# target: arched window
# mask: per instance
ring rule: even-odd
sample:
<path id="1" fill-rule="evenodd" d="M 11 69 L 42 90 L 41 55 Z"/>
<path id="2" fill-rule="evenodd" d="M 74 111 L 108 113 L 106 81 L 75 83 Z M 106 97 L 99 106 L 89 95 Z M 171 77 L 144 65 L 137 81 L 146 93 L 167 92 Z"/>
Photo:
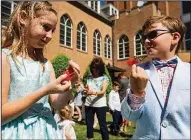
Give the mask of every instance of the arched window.
<path id="1" fill-rule="evenodd" d="M 105 39 L 105 43 L 103 44 L 105 44 L 104 48 L 105 52 L 105 58 L 111 59 L 112 54 L 111 41 L 110 37 L 107 35 L 106 35 Z"/>
<path id="2" fill-rule="evenodd" d="M 127 36 L 126 35 L 122 35 L 118 41 L 118 59 L 125 59 L 129 57 L 129 40 Z"/>
<path id="3" fill-rule="evenodd" d="M 68 47 L 72 47 L 72 23 L 69 17 L 65 14 L 65 15 L 62 16 L 60 20 L 60 43 Z"/>
<path id="4" fill-rule="evenodd" d="M 95 30 L 93 37 L 93 53 L 96 55 L 101 56 L 101 36 L 99 31 L 97 30 Z"/>
<path id="5" fill-rule="evenodd" d="M 135 45 L 134 50 L 134 56 L 140 56 L 147 55 L 147 54 L 142 43 L 141 42 L 141 31 L 139 31 L 136 35 L 134 41 Z"/>
<path id="6" fill-rule="evenodd" d="M 81 22 L 80 22 L 77 27 L 77 49 L 83 51 L 87 51 L 87 33 L 86 26 Z"/>
<path id="7" fill-rule="evenodd" d="M 1 1 L 1 24 L 4 26 L 6 26 L 10 17 L 11 13 L 12 13 L 16 6 L 19 2 L 20 1 Z"/>

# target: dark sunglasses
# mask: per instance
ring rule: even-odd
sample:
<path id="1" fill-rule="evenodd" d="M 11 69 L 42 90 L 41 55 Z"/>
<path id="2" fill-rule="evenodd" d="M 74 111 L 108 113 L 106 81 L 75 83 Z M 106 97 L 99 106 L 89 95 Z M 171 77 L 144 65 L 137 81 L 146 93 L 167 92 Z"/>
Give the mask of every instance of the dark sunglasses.
<path id="1" fill-rule="evenodd" d="M 166 33 L 170 33 L 170 31 L 168 30 L 157 29 L 155 30 L 154 30 L 145 35 L 142 35 L 142 43 L 144 43 L 146 39 L 154 39 L 161 35 Z M 163 32 L 159 34 L 158 31 L 165 31 L 167 32 Z"/>

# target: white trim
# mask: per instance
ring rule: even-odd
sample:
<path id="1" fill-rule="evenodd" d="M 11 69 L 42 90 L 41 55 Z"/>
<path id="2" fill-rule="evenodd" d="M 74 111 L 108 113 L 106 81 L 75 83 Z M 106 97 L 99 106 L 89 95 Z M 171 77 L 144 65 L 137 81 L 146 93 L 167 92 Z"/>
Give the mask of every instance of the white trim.
<path id="1" fill-rule="evenodd" d="M 77 46 L 77 50 L 84 52 L 87 52 L 87 32 L 85 24 L 82 22 L 80 22 L 77 27 Z M 85 51 L 81 48 L 83 48 L 82 42 L 83 44 L 83 39 L 82 41 L 83 35 L 85 35 L 85 43 L 84 41 L 85 45 Z M 80 40 L 79 39 L 80 43 L 81 44 L 78 44 L 78 38 L 79 37 L 79 38 Z M 85 32 L 83 32 L 83 27 L 85 30 Z M 78 45 L 80 47 L 79 49 L 78 47 Z M 79 32 L 79 35 L 81 36 L 78 36 L 78 35 Z"/>
<path id="2" fill-rule="evenodd" d="M 1 13 L 3 13 L 10 17 L 10 15 L 11 14 L 12 14 L 12 13 L 14 10 L 14 5 L 17 5 L 17 3 L 13 1 L 1 1 Z M 10 11 L 10 13 L 9 15 L 9 13 L 3 12 L 2 10 L 2 6 L 3 6 L 9 9 Z M 2 2 L 7 2 L 11 4 L 10 7 L 4 6 L 6 5 L 2 5 Z M 2 24 L 2 26 L 6 26 L 4 25 Z M 2 18 L 2 17 L 1 16 L 1 18 Z"/>
<path id="3" fill-rule="evenodd" d="M 181 1 L 181 18 L 184 24 L 189 23 L 187 22 L 191 22 L 191 12 L 189 13 L 183 14 L 183 1 Z M 183 43 L 184 45 L 184 50 L 186 50 L 186 42 L 190 40 L 191 40 L 191 39 L 187 39 L 185 38 Z"/>
<path id="4" fill-rule="evenodd" d="M 134 56 L 144 56 L 148 54 L 145 53 L 144 55 L 143 51 L 144 47 L 142 43 L 141 42 L 141 36 L 139 32 L 139 31 L 135 34 L 134 39 Z M 136 51 L 137 47 L 136 49 L 137 41 L 140 41 L 139 46 L 140 44 L 140 53 L 142 54 L 138 55 L 136 54 L 137 50 Z M 139 36 L 139 37 L 137 40 L 136 37 L 138 34 Z"/>
<path id="5" fill-rule="evenodd" d="M 104 57 L 108 59 L 112 59 L 112 50 L 111 37 L 110 39 L 109 35 L 106 35 L 104 42 Z M 110 57 L 108 56 L 110 55 Z M 110 51 L 110 54 L 109 53 Z"/>
<path id="6" fill-rule="evenodd" d="M 72 45 L 73 41 L 72 43 L 73 38 L 72 40 L 73 33 L 72 35 L 73 31 L 73 27 L 72 22 L 68 15 L 66 14 L 65 14 L 61 16 L 61 19 L 64 19 L 62 20 L 60 20 L 60 40 L 62 40 L 64 41 L 64 44 L 60 42 L 60 44 L 67 46 L 67 47 L 72 48 Z M 68 40 L 67 42 L 67 36 L 68 38 L 67 34 L 69 30 L 71 31 L 71 35 L 69 36 L 70 40 L 70 45 L 71 46 L 67 45 Z M 62 30 L 61 25 L 64 26 L 64 32 L 65 33 L 61 34 L 61 29 L 63 32 L 63 28 Z M 67 26 L 67 22 L 70 21 L 71 25 L 72 26 Z M 61 35 L 64 35 L 64 38 L 61 38 Z"/>
<path id="7" fill-rule="evenodd" d="M 119 61 L 120 60 L 121 60 L 129 58 L 130 53 L 129 52 L 129 41 L 128 36 L 127 36 L 123 34 L 118 40 L 117 44 L 117 48 L 118 54 L 117 52 L 118 56 L 117 55 Z M 123 57 L 121 58 L 119 58 L 119 54 L 120 56 L 119 51 L 119 45 L 122 45 L 123 52 L 122 50 L 123 55 L 122 53 Z M 125 50 L 126 44 L 127 44 L 128 54 L 127 55 L 129 56 L 125 57 Z M 122 37 L 124 36 L 125 37 L 127 37 L 128 41 L 127 39 L 127 43 L 124 39 Z M 122 41 L 120 44 L 119 41 L 121 38 L 123 39 L 122 40 Z"/>
<path id="8" fill-rule="evenodd" d="M 93 36 L 93 53 L 94 55 L 101 56 L 102 54 L 101 47 L 102 41 L 100 32 L 97 30 L 95 30 Z M 99 42 L 100 45 L 100 55 L 98 55 L 98 40 L 100 43 Z M 95 54 L 94 53 L 94 40 L 95 42 Z M 98 34 L 100 37 L 101 38 L 98 38 Z"/>

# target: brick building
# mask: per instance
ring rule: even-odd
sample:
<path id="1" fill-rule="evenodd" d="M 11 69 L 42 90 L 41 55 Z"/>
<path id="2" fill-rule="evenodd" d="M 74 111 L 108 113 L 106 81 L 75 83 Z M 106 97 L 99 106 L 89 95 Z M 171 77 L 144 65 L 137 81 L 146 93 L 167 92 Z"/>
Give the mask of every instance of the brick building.
<path id="1" fill-rule="evenodd" d="M 138 1 L 106 1 L 104 5 L 101 5 L 101 1 L 84 1 L 80 2 L 76 1 L 51 1 L 51 2 L 58 12 L 58 22 L 56 31 L 51 42 L 46 46 L 45 54 L 51 61 L 57 54 L 64 54 L 78 63 L 81 68 L 81 75 L 82 77 L 88 65 L 94 56 L 98 56 L 102 57 L 112 76 L 116 76 L 117 72 L 122 71 L 127 69 L 126 60 L 133 57 L 142 57 L 146 56 L 144 49 L 140 41 L 140 32 L 141 27 L 148 16 L 164 14 L 181 18 L 184 22 L 188 29 L 185 41 L 178 55 L 185 61 L 190 62 L 191 34 L 190 28 L 191 22 L 190 15 L 191 13 L 189 9 L 191 2 L 172 2 L 168 1 L 158 2 L 150 1 L 146 2 Z M 16 4 L 16 2 L 2 1 L 1 7 L 2 11 L 1 16 L 4 21 L 2 25 L 6 24 L 6 20 Z M 129 71 L 127 70 L 126 75 L 129 76 Z M 146 57 L 143 62 L 149 60 Z"/>

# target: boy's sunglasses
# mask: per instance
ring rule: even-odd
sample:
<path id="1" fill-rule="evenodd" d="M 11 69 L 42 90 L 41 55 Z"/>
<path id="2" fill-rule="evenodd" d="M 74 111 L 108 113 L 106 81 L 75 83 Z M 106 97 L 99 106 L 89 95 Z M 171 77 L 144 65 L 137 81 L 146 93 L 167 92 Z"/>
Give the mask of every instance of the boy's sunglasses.
<path id="1" fill-rule="evenodd" d="M 154 39 L 161 35 L 166 33 L 170 33 L 170 31 L 168 30 L 157 29 L 155 30 L 154 30 L 145 35 L 142 35 L 142 43 L 144 43 L 146 39 Z M 158 31 L 165 31 L 167 32 L 158 33 Z"/>

